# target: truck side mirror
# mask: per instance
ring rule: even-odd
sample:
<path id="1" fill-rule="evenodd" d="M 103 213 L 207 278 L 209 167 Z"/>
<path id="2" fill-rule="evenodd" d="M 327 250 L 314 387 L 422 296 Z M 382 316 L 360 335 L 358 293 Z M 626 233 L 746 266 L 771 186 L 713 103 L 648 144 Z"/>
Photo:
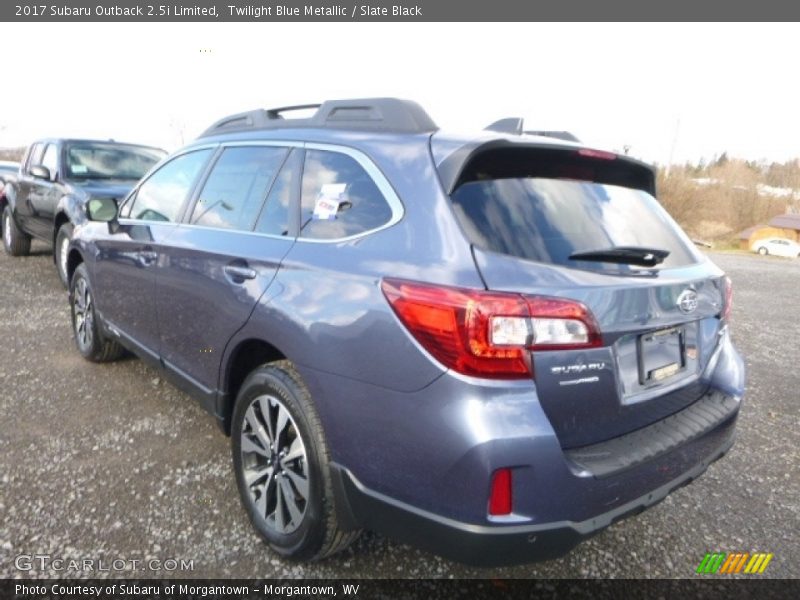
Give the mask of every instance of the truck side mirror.
<path id="1" fill-rule="evenodd" d="M 109 231 L 117 218 L 118 207 L 116 199 L 112 198 L 91 198 L 87 204 L 87 216 L 92 221 L 109 223 Z"/>
<path id="2" fill-rule="evenodd" d="M 34 165 L 30 167 L 29 172 L 32 177 L 43 180 L 50 181 L 51 179 L 51 175 L 50 170 L 46 167 L 42 165 Z"/>

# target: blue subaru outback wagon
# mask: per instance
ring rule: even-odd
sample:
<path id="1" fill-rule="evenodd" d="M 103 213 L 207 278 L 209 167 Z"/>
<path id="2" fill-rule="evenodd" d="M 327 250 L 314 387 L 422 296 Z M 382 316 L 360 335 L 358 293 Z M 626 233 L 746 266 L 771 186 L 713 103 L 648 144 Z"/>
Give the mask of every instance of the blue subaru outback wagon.
<path id="1" fill-rule="evenodd" d="M 325 102 L 321 105 L 254 111 L 227 117 L 155 167 L 124 200 L 94 199 L 87 206 L 91 221 L 75 230 L 68 259 L 72 319 L 78 351 L 90 361 L 111 361 L 127 349 L 164 372 L 177 385 L 197 398 L 232 438 L 233 467 L 242 501 L 255 529 L 281 556 L 317 560 L 344 548 L 365 527 L 463 562 L 488 566 L 554 558 L 620 518 L 640 512 L 700 475 L 730 448 L 744 387 L 743 363 L 730 340 L 731 285 L 724 273 L 701 254 L 655 199 L 654 170 L 631 158 L 589 148 L 564 133 L 522 131 L 522 121 L 505 119 L 471 136 L 442 133 L 419 105 L 401 99 L 381 98 Z M 294 108 L 316 109 L 312 117 L 290 118 Z"/>

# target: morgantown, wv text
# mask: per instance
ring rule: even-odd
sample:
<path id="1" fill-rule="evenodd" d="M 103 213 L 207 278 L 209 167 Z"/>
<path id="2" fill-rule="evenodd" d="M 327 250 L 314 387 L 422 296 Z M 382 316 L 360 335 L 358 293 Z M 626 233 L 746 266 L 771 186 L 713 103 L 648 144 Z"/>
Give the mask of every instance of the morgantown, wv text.
<path id="1" fill-rule="evenodd" d="M 27 596 L 41 596 L 100 597 L 113 596 L 132 597 L 174 595 L 198 597 L 219 596 L 240 596 L 252 594 L 289 597 L 296 596 L 336 596 L 337 592 L 333 585 L 285 585 L 263 584 L 263 586 L 231 585 L 162 584 L 154 585 L 142 585 L 131 583 L 118 583 L 120 584 L 97 585 L 65 584 L 39 585 L 15 584 L 15 594 L 18 599 Z M 359 593 L 360 584 L 340 584 L 344 596 L 355 596 Z"/>

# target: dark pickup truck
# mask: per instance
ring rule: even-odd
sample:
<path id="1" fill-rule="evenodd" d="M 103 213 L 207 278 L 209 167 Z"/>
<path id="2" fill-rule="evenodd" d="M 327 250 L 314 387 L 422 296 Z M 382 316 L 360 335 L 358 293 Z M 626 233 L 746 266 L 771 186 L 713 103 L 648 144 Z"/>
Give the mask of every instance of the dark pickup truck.
<path id="1" fill-rule="evenodd" d="M 14 257 L 28 254 L 33 236 L 54 246 L 54 259 L 61 281 L 67 286 L 66 253 L 73 229 L 86 220 L 85 204 L 91 198 L 114 198 L 120 201 L 141 177 L 166 154 L 162 149 L 116 142 L 72 139 L 46 139 L 32 143 L 21 162 L 16 176 L 7 177 L 0 201 L 3 242 L 6 252 Z"/>

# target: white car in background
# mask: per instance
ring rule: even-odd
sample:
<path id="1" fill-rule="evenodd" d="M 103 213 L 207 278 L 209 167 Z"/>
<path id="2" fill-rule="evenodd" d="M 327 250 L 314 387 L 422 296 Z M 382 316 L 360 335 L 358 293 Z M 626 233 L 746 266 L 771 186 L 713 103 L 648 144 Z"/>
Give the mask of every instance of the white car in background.
<path id="1" fill-rule="evenodd" d="M 752 245 L 752 251 L 764 255 L 770 255 L 795 258 L 800 256 L 800 244 L 788 239 L 780 238 L 768 238 L 759 240 Z"/>

